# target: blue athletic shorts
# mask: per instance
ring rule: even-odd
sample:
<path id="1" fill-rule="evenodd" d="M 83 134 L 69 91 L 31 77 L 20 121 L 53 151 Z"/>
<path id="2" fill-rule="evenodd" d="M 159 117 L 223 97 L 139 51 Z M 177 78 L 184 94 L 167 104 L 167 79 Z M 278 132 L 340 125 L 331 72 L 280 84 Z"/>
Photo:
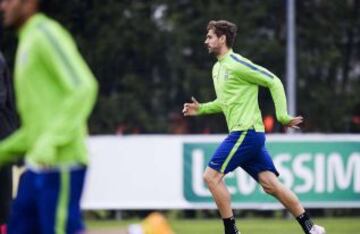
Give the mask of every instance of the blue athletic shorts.
<path id="1" fill-rule="evenodd" d="M 236 131 L 230 133 L 217 149 L 208 165 L 211 168 L 219 172 L 226 174 L 234 170 L 238 167 L 242 168 L 256 180 L 258 181 L 258 173 L 265 171 L 270 171 L 277 175 L 279 175 L 270 156 L 265 147 L 265 134 L 262 132 L 257 132 L 254 130 L 249 130 L 245 131 Z"/>
<path id="2" fill-rule="evenodd" d="M 83 233 L 84 227 L 79 204 L 82 192 L 86 170 L 85 166 L 74 169 L 59 169 L 43 172 L 37 172 L 30 170 L 26 170 L 21 177 L 17 196 L 13 204 L 8 227 L 8 234 L 54 234 L 58 233 L 71 234 L 76 234 Z"/>

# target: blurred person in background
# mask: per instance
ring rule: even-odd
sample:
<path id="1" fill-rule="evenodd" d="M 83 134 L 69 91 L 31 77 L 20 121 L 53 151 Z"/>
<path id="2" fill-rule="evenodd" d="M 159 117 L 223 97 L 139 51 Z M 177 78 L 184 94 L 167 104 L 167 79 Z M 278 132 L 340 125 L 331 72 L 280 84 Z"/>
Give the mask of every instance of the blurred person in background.
<path id="1" fill-rule="evenodd" d="M 16 129 L 17 125 L 17 120 L 15 106 L 15 102 L 13 92 L 13 87 L 12 82 L 8 68 L 5 59 L 0 51 L 0 140 L 4 139 L 12 133 Z M 6 234 L 6 224 L 8 219 L 12 197 L 12 165 L 7 165 L 0 167 L 0 234 Z"/>
<path id="2" fill-rule="evenodd" d="M 41 12 L 46 5 L 52 2 L 48 0 L 2 0 L 0 6 L 3 16 L 3 25 L 16 29 L 19 39 L 14 72 L 16 103 L 21 122 L 20 128 L 0 143 L 0 167 L 15 161 L 21 155 L 25 155 L 26 169 L 20 179 L 18 193 L 13 203 L 8 226 L 8 234 L 47 234 L 58 233 L 77 234 L 85 232 L 80 209 L 80 202 L 88 161 L 85 140 L 87 136 L 87 120 L 95 102 L 97 90 L 97 83 L 92 73 L 80 54 L 71 35 L 58 23 Z"/>
<path id="3" fill-rule="evenodd" d="M 266 115 L 265 115 L 263 119 L 264 126 L 266 134 L 267 133 L 272 133 L 274 129 L 275 121 L 274 117 L 270 114 Z"/>
<path id="4" fill-rule="evenodd" d="M 258 90 L 260 86 L 269 88 L 276 110 L 276 116 L 278 121 L 287 127 L 297 128 L 303 120 L 302 116 L 292 117 L 287 114 L 286 98 L 283 86 L 279 78 L 268 70 L 233 52 L 232 48 L 234 44 L 238 26 L 228 21 L 221 20 L 219 21 L 210 21 L 207 26 L 207 33 L 205 43 L 210 54 L 214 55 L 218 60 L 213 67 L 212 76 L 217 98 L 213 101 L 201 104 L 192 97 L 192 103 L 184 103 L 183 112 L 185 116 L 193 116 L 224 112 L 230 134 L 217 149 L 204 172 L 204 178 L 217 205 L 224 224 L 225 234 L 236 234 L 240 233 L 236 227 L 235 220 L 231 206 L 231 197 L 223 179 L 226 174 L 240 167 L 253 177 L 263 187 L 264 191 L 278 199 L 290 212 L 297 219 L 305 234 L 325 234 L 325 228 L 315 225 L 300 203 L 296 195 L 281 183 L 278 178 L 279 174 L 270 156 L 265 147 L 265 140 L 264 127 L 258 103 Z"/>
<path id="5" fill-rule="evenodd" d="M 176 112 L 170 112 L 169 117 L 169 133 L 174 134 L 187 134 L 189 133 L 188 126 L 186 120 L 180 113 Z"/>

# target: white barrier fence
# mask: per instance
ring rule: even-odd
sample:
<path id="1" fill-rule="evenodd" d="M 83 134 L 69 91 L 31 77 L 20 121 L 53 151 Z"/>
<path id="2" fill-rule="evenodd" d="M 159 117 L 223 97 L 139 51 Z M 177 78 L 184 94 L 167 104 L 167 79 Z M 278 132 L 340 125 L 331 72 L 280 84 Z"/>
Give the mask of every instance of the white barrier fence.
<path id="1" fill-rule="evenodd" d="M 224 139 L 225 135 L 186 135 L 182 136 L 168 135 L 138 135 L 136 136 L 96 136 L 89 139 L 90 164 L 82 204 L 83 209 L 182 209 L 211 208 L 215 207 L 209 192 L 202 179 L 202 173 L 209 159 L 219 143 Z M 280 179 L 288 186 L 296 192 L 307 207 L 360 207 L 360 135 L 268 135 L 267 140 L 267 146 L 281 175 Z M 232 195 L 234 208 L 271 209 L 281 208 L 280 204 L 270 197 L 265 195 L 256 183 L 239 168 L 234 173 L 230 173 L 225 180 Z"/>

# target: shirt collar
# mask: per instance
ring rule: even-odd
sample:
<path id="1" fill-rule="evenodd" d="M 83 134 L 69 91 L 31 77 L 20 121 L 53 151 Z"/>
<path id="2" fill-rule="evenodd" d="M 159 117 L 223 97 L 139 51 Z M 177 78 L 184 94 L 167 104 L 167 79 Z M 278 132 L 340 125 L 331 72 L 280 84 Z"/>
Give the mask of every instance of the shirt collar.
<path id="1" fill-rule="evenodd" d="M 224 60 L 226 58 L 230 56 L 231 53 L 232 55 L 233 51 L 232 49 L 229 49 L 223 56 L 218 58 L 218 62 L 219 60 L 220 62 Z"/>

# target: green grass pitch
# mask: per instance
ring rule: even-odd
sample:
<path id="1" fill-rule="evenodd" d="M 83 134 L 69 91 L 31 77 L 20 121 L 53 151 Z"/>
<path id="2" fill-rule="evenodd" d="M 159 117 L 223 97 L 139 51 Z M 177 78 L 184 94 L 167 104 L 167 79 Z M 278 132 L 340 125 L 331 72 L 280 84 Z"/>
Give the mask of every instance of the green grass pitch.
<path id="1" fill-rule="evenodd" d="M 292 219 L 281 219 L 277 218 L 273 219 L 269 218 L 270 219 L 237 219 L 237 224 L 242 234 L 301 234 L 303 233 L 296 221 Z M 199 220 L 193 220 L 176 219 L 172 220 L 169 220 L 176 234 L 221 234 L 223 233 L 221 220 L 212 219 L 208 220 L 201 219 Z M 315 222 L 325 227 L 328 234 L 360 234 L 360 218 L 322 218 L 320 219 L 315 219 Z M 102 230 L 105 234 L 107 230 L 114 230 L 124 228 L 130 223 L 135 223 L 139 221 L 87 221 L 88 230 Z"/>

